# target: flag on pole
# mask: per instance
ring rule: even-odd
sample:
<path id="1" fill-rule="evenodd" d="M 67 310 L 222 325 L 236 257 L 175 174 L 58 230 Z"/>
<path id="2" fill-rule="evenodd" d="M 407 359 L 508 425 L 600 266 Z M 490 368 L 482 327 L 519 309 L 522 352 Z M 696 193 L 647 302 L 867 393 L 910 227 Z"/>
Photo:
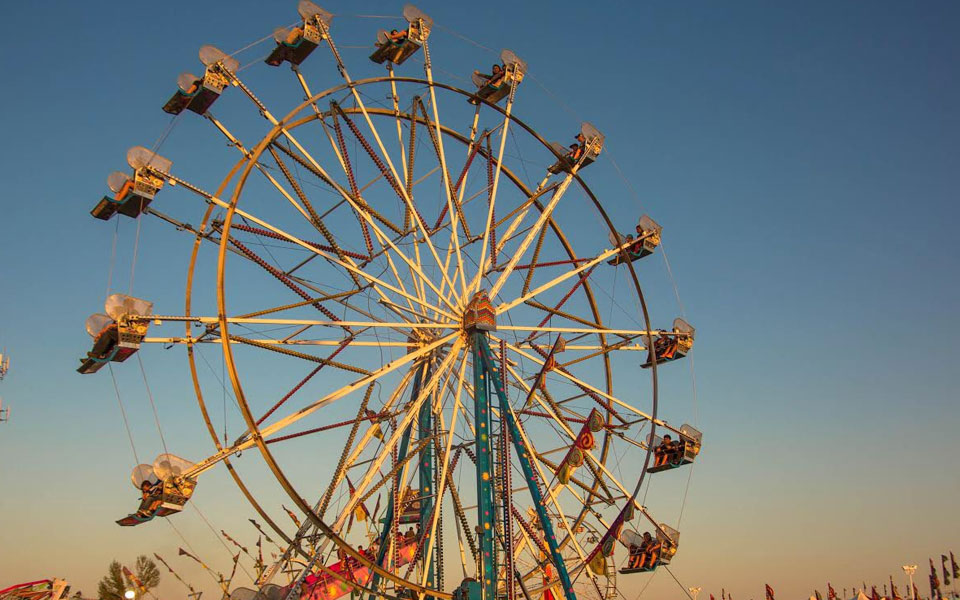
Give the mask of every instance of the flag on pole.
<path id="1" fill-rule="evenodd" d="M 125 566 L 123 566 L 122 571 L 124 575 L 128 580 L 131 584 L 135 586 L 141 595 L 145 594 L 147 593 L 147 589 L 139 578 L 134 574 Z"/>
<path id="2" fill-rule="evenodd" d="M 876 586 L 871 586 L 871 600 L 880 600 L 881 598 L 877 591 Z"/>
<path id="3" fill-rule="evenodd" d="M 769 584 L 765 584 L 765 596 L 766 600 L 775 600 L 774 594 L 774 590 Z"/>
<path id="4" fill-rule="evenodd" d="M 951 550 L 950 555 L 952 569 L 952 573 L 955 580 L 960 578 L 960 568 L 954 558 L 953 552 Z"/>
<path id="5" fill-rule="evenodd" d="M 941 555 L 942 567 L 943 578 L 943 582 L 944 586 L 949 586 L 951 582 L 950 579 L 950 572 L 948 571 L 947 564 L 948 557 L 945 555 Z"/>
<path id="6" fill-rule="evenodd" d="M 710 594 L 710 600 L 715 600 L 715 598 L 713 594 Z"/>
<path id="7" fill-rule="evenodd" d="M 721 600 L 726 600 L 725 588 L 722 588 L 721 593 Z"/>
<path id="8" fill-rule="evenodd" d="M 940 584 L 932 558 L 929 559 L 930 571 L 929 581 L 931 592 L 931 600 L 942 600 L 942 595 L 940 589 Z"/>
<path id="9" fill-rule="evenodd" d="M 815 590 L 815 594 L 816 600 L 823 600 L 821 593 L 817 590 Z"/>
<path id="10" fill-rule="evenodd" d="M 196 595 L 196 591 L 193 586 L 184 580 L 179 574 L 175 572 L 165 560 L 158 554 L 154 553 L 154 555 L 167 569 L 175 578 L 187 587 L 190 591 L 191 595 Z"/>
<path id="11" fill-rule="evenodd" d="M 370 514 L 362 501 L 357 504 L 354 510 L 354 515 L 357 521 L 364 522 L 369 518 Z M 351 497 L 355 495 L 356 489 L 348 477 L 346 477 L 349 491 Z"/>
<path id="12" fill-rule="evenodd" d="M 920 597 L 918 589 L 915 583 L 913 585 L 913 598 L 914 600 L 918 600 Z"/>
<path id="13" fill-rule="evenodd" d="M 893 580 L 892 575 L 888 578 L 890 579 L 891 593 L 891 600 L 903 600 L 899 593 Z"/>
<path id="14" fill-rule="evenodd" d="M 297 527 L 301 527 L 301 523 L 297 516 L 289 509 L 282 505 L 281 505 L 283 509 L 288 515 Z"/>
<path id="15" fill-rule="evenodd" d="M 828 600 L 837 600 L 837 596 L 835 591 L 831 584 L 828 581 Z"/>

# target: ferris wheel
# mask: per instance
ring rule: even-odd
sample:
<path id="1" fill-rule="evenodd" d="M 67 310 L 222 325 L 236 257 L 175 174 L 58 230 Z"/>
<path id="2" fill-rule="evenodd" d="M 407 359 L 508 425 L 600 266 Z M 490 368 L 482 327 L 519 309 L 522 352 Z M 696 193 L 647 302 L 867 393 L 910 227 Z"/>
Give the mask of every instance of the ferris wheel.
<path id="1" fill-rule="evenodd" d="M 378 32 L 370 60 L 387 70 L 380 76 L 353 78 L 335 40 L 334 15 L 303 0 L 297 26 L 277 29 L 260 78 L 271 81 L 270 95 L 284 83 L 307 99 L 281 116 L 261 97 L 237 58 L 209 45 L 199 49 L 203 75 L 183 74 L 163 110 L 179 119 L 201 116 L 234 153 L 233 167 L 209 182 L 186 175 L 154 148 L 136 146 L 127 153 L 128 170 L 111 173 L 108 194 L 90 212 L 100 220 L 154 217 L 192 236 L 183 314 L 157 310 L 149 300 L 114 293 L 86 325 L 94 343 L 77 371 L 92 374 L 111 362 L 123 362 L 147 344 L 184 345 L 198 404 L 216 449 L 210 457 L 190 461 L 167 452 L 135 469 L 131 479 L 142 495 L 138 510 L 117 522 L 128 527 L 178 513 L 203 484 L 201 475 L 222 462 L 259 516 L 288 546 L 281 559 L 258 580 L 259 596 L 330 600 L 355 592 L 389 597 L 569 599 L 615 597 L 617 574 L 648 572 L 669 563 L 679 546 L 679 532 L 652 516 L 637 496 L 647 476 L 693 463 L 701 448 L 701 433 L 691 425 L 675 426 L 659 417 L 658 370 L 691 352 L 696 331 L 682 318 L 658 329 L 651 320 L 637 271 L 660 244 L 662 227 L 645 214 L 627 235 L 616 226 L 581 174 L 604 153 L 604 135 L 590 123 L 575 125 L 570 146 L 549 142 L 516 114 L 528 66 L 516 53 L 503 49 L 489 73 L 473 72 L 469 90 L 434 80 L 430 17 L 412 5 L 404 7 L 402 28 Z M 205 346 L 221 349 L 227 382 L 246 429 L 231 442 L 220 437 L 206 399 L 211 393 L 196 357 Z M 258 454 L 305 520 L 293 532 L 281 525 L 236 468 Z M 229 100 L 232 120 L 246 107 L 247 121 L 235 124 L 213 114 Z M 334 82 L 321 92 L 307 66 Z M 613 307 L 637 306 L 633 316 Z"/>

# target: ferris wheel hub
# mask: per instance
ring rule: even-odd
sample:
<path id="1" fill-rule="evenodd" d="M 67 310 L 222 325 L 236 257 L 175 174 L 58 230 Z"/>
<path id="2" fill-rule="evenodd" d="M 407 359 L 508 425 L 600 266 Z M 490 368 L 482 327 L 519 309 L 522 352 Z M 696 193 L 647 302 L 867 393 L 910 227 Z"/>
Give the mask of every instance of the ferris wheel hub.
<path id="1" fill-rule="evenodd" d="M 486 290 L 480 290 L 474 294 L 463 313 L 462 322 L 462 327 L 465 332 L 470 333 L 477 331 L 497 331 L 496 314 Z"/>

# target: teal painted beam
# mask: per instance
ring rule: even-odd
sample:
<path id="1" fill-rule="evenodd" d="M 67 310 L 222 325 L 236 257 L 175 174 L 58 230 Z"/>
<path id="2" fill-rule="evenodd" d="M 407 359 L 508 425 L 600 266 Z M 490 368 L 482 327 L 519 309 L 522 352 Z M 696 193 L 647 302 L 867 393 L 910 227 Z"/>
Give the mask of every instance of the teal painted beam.
<path id="1" fill-rule="evenodd" d="M 477 359 L 482 360 L 482 370 L 488 375 L 486 383 L 491 383 L 499 399 L 502 419 L 506 420 L 515 449 L 530 490 L 534 506 L 555 565 L 567 600 L 576 600 L 576 596 L 553 530 L 552 524 L 546 512 L 544 499 L 536 482 L 537 476 L 532 464 L 532 459 L 522 441 L 518 424 L 510 408 L 505 391 L 504 383 L 485 337 L 478 334 L 475 338 L 475 372 L 477 368 Z"/>
<path id="2" fill-rule="evenodd" d="M 497 580 L 496 558 L 494 544 L 494 519 L 495 511 L 492 469 L 492 453 L 490 436 L 491 422 L 488 377 L 482 356 L 482 350 L 486 343 L 485 335 L 476 331 L 472 336 L 473 342 L 474 415 L 476 454 L 476 477 L 480 567 L 478 577 L 483 595 L 481 600 L 496 600 Z"/>

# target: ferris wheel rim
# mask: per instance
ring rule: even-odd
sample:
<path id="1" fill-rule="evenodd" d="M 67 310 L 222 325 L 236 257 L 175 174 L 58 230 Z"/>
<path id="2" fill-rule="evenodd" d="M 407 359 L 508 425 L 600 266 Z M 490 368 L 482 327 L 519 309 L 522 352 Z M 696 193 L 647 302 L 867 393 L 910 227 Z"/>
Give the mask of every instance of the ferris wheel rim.
<path id="1" fill-rule="evenodd" d="M 276 139 L 282 128 L 286 126 L 293 127 L 293 122 L 287 120 L 293 115 L 301 111 L 316 100 L 349 86 L 346 84 L 342 84 L 324 92 L 316 94 L 296 108 L 276 126 L 257 146 L 258 150 L 256 156 L 260 156 L 269 142 L 267 138 Z M 442 83 L 432 82 L 416 78 L 380 77 L 356 81 L 352 84 L 356 86 L 393 81 L 403 81 L 411 83 L 421 84 L 448 90 L 467 96 L 472 96 L 472 94 L 451 86 Z M 484 104 L 503 114 L 508 119 L 516 123 L 524 129 L 552 152 L 556 154 L 552 147 L 538 134 L 521 120 L 512 115 L 506 115 L 502 109 L 495 105 L 490 104 L 484 101 Z M 579 175 L 575 175 L 575 178 L 581 187 L 585 191 L 592 201 L 608 228 L 614 230 L 613 225 L 602 206 L 589 188 Z M 644 317 L 647 331 L 650 332 L 650 323 L 643 298 L 643 294 L 633 268 L 632 264 L 628 262 L 627 265 L 633 276 L 634 284 L 639 298 L 644 306 Z M 222 285 L 223 277 L 223 271 L 222 266 L 225 262 L 225 253 L 221 250 L 221 256 L 218 260 L 218 288 Z M 242 176 L 242 180 L 245 180 L 255 163 L 253 160 L 241 159 L 235 169 L 246 161 L 247 165 Z M 643 470 L 637 484 L 637 490 L 641 486 L 645 475 L 651 451 L 648 447 L 647 454 L 647 459 L 644 464 Z M 436 596 L 438 591 L 431 588 L 420 588 L 416 584 L 410 585 L 412 582 L 404 580 L 403 584 L 414 589 L 430 590 Z M 296 503 L 296 496 L 299 497 L 290 483 L 290 489 L 284 487 L 288 494 Z M 512 182 L 516 185 L 529 196 L 529 190 L 518 179 Z M 245 487 L 234 469 L 230 469 L 235 480 L 242 489 Z M 269 451 L 259 438 L 257 444 L 262 454 Z M 657 412 L 655 402 L 652 416 L 654 421 L 652 425 L 655 429 Z M 444 134 L 463 137 L 462 135 L 452 130 L 446 130 Z M 239 198 L 238 194 L 231 202 L 231 213 L 236 206 L 236 202 Z M 604 438 L 604 454 L 609 443 L 609 433 Z M 241 411 L 245 413 L 245 420 L 248 416 L 252 417 L 252 413 L 249 413 L 249 407 L 247 404 L 247 409 Z M 309 516 L 314 517 L 312 509 L 303 511 Z M 222 249 L 228 240 L 222 238 L 220 244 Z M 345 546 L 352 547 L 346 542 L 342 540 L 342 544 L 337 545 L 341 547 Z M 224 320 L 221 324 L 225 331 L 228 325 Z M 192 356 L 190 357 L 192 368 L 196 369 Z M 222 289 L 218 291 L 218 302 L 223 292 Z M 216 436 L 215 431 L 210 430 L 212 436 L 216 441 Z M 656 365 L 653 366 L 654 381 L 655 381 Z M 368 112 L 375 113 L 378 109 L 368 109 Z M 221 314 L 224 314 L 225 304 L 221 307 Z M 656 398 L 656 384 L 654 384 L 654 398 Z M 360 112 L 359 109 L 351 109 L 350 112 Z M 595 302 L 591 301 L 592 308 L 596 309 Z M 228 342 L 224 340 L 224 347 L 228 348 Z M 312 120 L 317 117 L 304 117 L 308 120 Z M 648 344 L 652 343 L 648 332 Z M 209 207 L 208 214 L 212 212 L 213 207 Z M 429 120 L 420 120 L 425 123 L 429 123 Z M 305 508 L 298 503 L 298 507 L 302 509 Z M 248 500 L 253 500 L 252 496 L 248 496 Z M 265 515 L 261 507 L 261 515 Z M 235 365 L 232 368 L 235 374 Z M 441 124 L 444 129 L 449 129 Z M 277 463 L 277 468 L 282 472 Z M 242 191 L 242 183 L 239 187 Z M 594 489 L 596 489 L 596 483 L 594 483 Z M 388 575 L 388 579 L 394 579 Z M 606 371 L 610 373 L 609 367 Z M 255 507 L 258 505 L 253 501 Z M 224 351 L 229 353 L 229 349 Z M 504 168 L 505 172 L 509 170 Z M 246 405 L 245 401 L 242 405 Z M 206 417 L 210 417 L 207 413 Z M 459 141 L 466 141 L 462 139 Z M 239 386 L 239 379 L 237 383 Z"/>

